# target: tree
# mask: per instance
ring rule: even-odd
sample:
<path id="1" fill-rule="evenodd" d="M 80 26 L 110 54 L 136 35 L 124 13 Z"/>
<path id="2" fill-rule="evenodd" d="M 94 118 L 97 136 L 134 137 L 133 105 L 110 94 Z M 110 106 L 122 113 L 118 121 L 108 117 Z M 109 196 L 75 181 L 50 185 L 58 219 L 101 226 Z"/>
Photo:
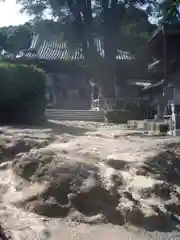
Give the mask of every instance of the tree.
<path id="1" fill-rule="evenodd" d="M 147 13 L 144 11 L 135 7 L 131 6 L 131 7 L 127 8 L 123 20 L 121 24 L 118 41 L 119 41 L 119 49 L 122 49 L 130 52 L 136 54 L 138 53 L 140 48 L 145 45 L 152 34 L 156 27 L 156 25 L 153 25 L 149 22 Z"/>
<path id="2" fill-rule="evenodd" d="M 14 54 L 18 53 L 21 49 L 25 49 L 29 48 L 30 44 L 31 44 L 32 28 L 30 24 L 29 23 L 25 23 L 27 24 L 16 26 L 12 26 L 0 28 L 0 42 L 1 48 L 2 48 L 11 53 L 15 53 Z"/>
<path id="3" fill-rule="evenodd" d="M 115 66 L 117 51 L 120 45 L 123 46 L 124 41 L 124 46 L 133 45 L 129 36 L 128 44 L 125 44 L 127 38 L 123 35 L 123 29 L 128 28 L 124 26 L 127 24 L 127 12 L 138 7 L 147 2 L 142 0 L 127 0 L 123 1 L 113 0 L 93 0 L 95 1 L 87 0 L 34 0 L 30 1 L 26 0 L 19 0 L 23 7 L 23 9 L 32 15 L 33 14 L 37 17 L 43 17 L 47 10 L 52 16 L 52 18 L 62 23 L 66 24 L 66 30 L 68 30 L 67 25 L 75 30 L 76 36 L 76 42 L 82 46 L 84 56 L 88 69 L 95 79 L 101 80 L 101 86 L 106 97 L 113 97 L 114 94 L 112 80 L 114 82 Z M 103 36 L 104 54 L 104 58 L 101 57 L 94 44 L 94 38 L 95 34 Z M 132 32 L 137 28 L 132 25 L 133 21 L 128 20 L 129 32 L 138 39 L 139 33 L 135 34 Z M 147 36 L 142 36 L 142 39 L 147 39 Z M 141 14 L 140 18 L 143 17 L 146 15 Z M 65 31 L 66 37 L 69 31 Z"/>
<path id="4" fill-rule="evenodd" d="M 159 4 L 159 9 L 161 17 L 162 16 L 161 20 L 164 21 L 172 22 L 176 21 L 180 19 L 180 0 L 167 0 L 163 1 L 163 2 Z"/>
<path id="5" fill-rule="evenodd" d="M 7 45 L 7 38 L 6 34 L 2 31 L 2 33 L 0 30 L 0 51 L 2 49 L 6 49 Z"/>
<path id="6" fill-rule="evenodd" d="M 171 23 L 180 19 L 180 0 L 146 0 L 142 1 L 147 5 L 146 12 L 152 16 L 153 16 L 153 18 L 157 20 L 158 24 L 159 24 L 162 22 L 169 22 Z"/>

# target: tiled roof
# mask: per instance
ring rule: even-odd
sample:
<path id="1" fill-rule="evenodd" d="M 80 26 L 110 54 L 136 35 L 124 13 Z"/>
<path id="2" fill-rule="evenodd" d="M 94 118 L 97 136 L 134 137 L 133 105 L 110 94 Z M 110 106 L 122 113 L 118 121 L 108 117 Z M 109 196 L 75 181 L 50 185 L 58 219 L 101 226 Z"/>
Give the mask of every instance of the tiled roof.
<path id="1" fill-rule="evenodd" d="M 121 60 L 130 60 L 135 59 L 135 56 L 131 54 L 128 52 L 123 51 L 121 50 L 117 50 L 117 54 L 116 59 Z M 104 56 L 103 41 L 101 37 L 96 37 L 94 40 L 94 42 L 97 48 L 97 50 L 103 58 Z"/>
<path id="2" fill-rule="evenodd" d="M 59 39 L 55 37 L 47 37 L 45 38 L 39 35 L 35 35 L 33 38 L 32 43 L 30 49 L 21 51 L 18 55 L 17 58 L 22 57 L 33 58 L 45 60 L 81 60 L 84 58 L 81 47 L 77 47 L 73 49 L 69 48 L 67 43 L 61 39 Z M 116 58 L 119 60 L 130 60 L 135 59 L 135 57 L 129 53 L 119 50 Z M 96 46 L 98 51 L 103 58 L 104 56 L 104 51 L 102 41 L 100 37 L 95 37 L 94 42 Z"/>
<path id="3" fill-rule="evenodd" d="M 31 45 L 29 50 L 27 50 L 21 51 L 18 57 L 23 57 L 40 59 L 45 60 L 73 60 L 82 59 L 83 57 L 82 52 L 81 54 L 80 48 L 73 49 L 72 51 L 68 49 L 67 44 L 66 42 L 59 39 L 48 38 L 44 39 L 45 38 L 41 39 L 42 38 L 38 35 L 35 35 L 33 38 Z"/>

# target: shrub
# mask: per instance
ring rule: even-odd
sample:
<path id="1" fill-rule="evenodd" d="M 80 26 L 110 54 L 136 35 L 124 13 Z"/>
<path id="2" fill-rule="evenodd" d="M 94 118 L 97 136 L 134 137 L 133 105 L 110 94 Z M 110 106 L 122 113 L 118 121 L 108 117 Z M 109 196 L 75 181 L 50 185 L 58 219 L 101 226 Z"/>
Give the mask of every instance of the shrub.
<path id="1" fill-rule="evenodd" d="M 45 107 L 45 73 L 41 70 L 33 66 L 20 65 L 5 63 L 0 63 L 0 123 L 31 124 L 43 120 L 44 113 Z"/>
<path id="2" fill-rule="evenodd" d="M 137 110 L 139 109 L 132 111 L 134 110 L 117 109 L 111 109 L 113 110 L 108 110 L 105 115 L 106 115 L 106 118 L 108 122 L 123 124 L 127 123 L 128 120 L 140 120 L 144 119 L 143 114 L 139 111 Z"/>
<path id="3" fill-rule="evenodd" d="M 111 109 L 113 110 L 108 110 L 106 114 L 106 118 L 108 122 L 119 123 L 127 123 L 128 120 L 131 119 L 132 111 L 128 110 L 118 109 Z"/>

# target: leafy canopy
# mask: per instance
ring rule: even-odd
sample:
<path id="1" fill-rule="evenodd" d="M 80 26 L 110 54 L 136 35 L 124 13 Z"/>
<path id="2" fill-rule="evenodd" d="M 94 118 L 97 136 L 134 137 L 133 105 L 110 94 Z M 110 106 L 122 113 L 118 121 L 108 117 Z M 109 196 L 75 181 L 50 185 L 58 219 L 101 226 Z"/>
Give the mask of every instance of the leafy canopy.
<path id="1" fill-rule="evenodd" d="M 27 23 L 26 24 L 17 26 L 13 26 L 5 27 L 0 28 L 0 48 L 5 50 L 11 53 L 17 53 L 22 49 L 28 49 L 31 43 L 32 33 L 32 28 L 31 24 Z"/>
<path id="2" fill-rule="evenodd" d="M 154 27 L 148 21 L 148 8 L 146 5 L 147 1 L 141 0 L 128 0 L 124 1 L 112 0 L 62 0 L 17 0 L 22 5 L 22 9 L 31 15 L 34 15 L 36 21 L 48 14 L 52 20 L 59 22 L 59 34 L 63 32 L 65 39 L 72 44 L 81 43 L 84 47 L 83 51 L 86 52 L 87 45 L 92 47 L 92 36 L 97 35 L 104 36 L 105 41 L 110 43 L 105 45 L 111 45 L 111 50 L 115 56 L 115 49 L 119 48 L 135 52 L 141 46 L 145 43 L 154 29 Z M 108 52 L 107 48 L 104 52 Z M 142 5 L 144 9 L 141 9 Z M 112 45 L 113 42 L 114 48 Z"/>

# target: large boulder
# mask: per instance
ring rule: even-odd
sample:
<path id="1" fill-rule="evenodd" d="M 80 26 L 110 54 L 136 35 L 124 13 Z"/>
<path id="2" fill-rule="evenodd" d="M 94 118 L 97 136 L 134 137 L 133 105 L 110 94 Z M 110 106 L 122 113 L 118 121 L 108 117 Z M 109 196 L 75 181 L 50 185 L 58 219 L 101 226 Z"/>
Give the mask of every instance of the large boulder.
<path id="1" fill-rule="evenodd" d="M 121 172 L 116 170 L 111 167 L 107 166 L 106 164 L 100 163 L 99 165 L 98 163 L 98 168 L 99 176 L 101 180 L 102 184 L 105 188 L 105 189 L 109 191 L 113 194 L 115 195 L 117 194 L 118 196 L 118 190 L 124 188 L 126 184 L 122 174 Z"/>
<path id="2" fill-rule="evenodd" d="M 0 153 L 1 161 L 5 161 L 12 160 L 17 154 L 27 152 L 29 151 L 30 147 L 28 143 L 28 142 L 23 139 L 12 139 L 12 141 L 10 142 L 5 143 L 7 144 L 1 145 Z"/>
<path id="3" fill-rule="evenodd" d="M 165 209 L 166 207 L 167 211 L 171 212 L 173 214 L 180 216 L 180 203 L 179 202 L 175 202 L 169 201 L 171 202 L 167 202 L 165 205 Z"/>
<path id="4" fill-rule="evenodd" d="M 4 136 L 1 141 L 0 146 L 0 161 L 3 162 L 11 160 L 17 155 L 21 153 L 27 153 L 31 150 L 29 149 L 38 149 L 44 147 L 48 144 L 48 140 L 44 139 L 35 139 L 21 137 L 17 138 L 18 137 L 14 138 L 15 137 L 8 138 L 5 136 Z"/>
<path id="5" fill-rule="evenodd" d="M 69 199 L 73 207 L 79 211 L 80 212 L 86 215 L 95 215 L 102 212 L 105 208 L 105 207 L 110 206 L 114 207 L 116 206 L 118 202 L 118 198 L 115 196 L 111 195 L 111 193 L 104 188 L 100 180 L 93 178 L 95 177 L 90 176 L 83 182 L 79 189 L 76 189 L 75 192 L 69 195 Z"/>
<path id="6" fill-rule="evenodd" d="M 80 194 L 81 191 L 83 191 L 83 186 L 85 186 L 88 178 L 93 172 L 96 176 L 97 168 L 80 163 L 66 163 L 62 162 L 56 163 L 52 162 L 41 167 L 33 174 L 33 179 L 37 181 L 44 181 L 48 182 L 46 188 L 34 199 L 25 200 L 27 202 L 20 204 L 26 206 L 24 207 L 40 214 L 46 213 L 46 207 L 48 208 L 47 211 L 48 213 L 51 204 L 55 210 L 59 205 L 59 217 L 63 216 L 61 213 L 72 208 L 78 208 L 78 204 L 82 204 L 81 199 L 79 199 L 77 205 L 72 203 L 73 201 L 69 196 L 74 193 L 74 197 Z M 52 203 L 49 199 L 55 199 Z M 57 214 L 58 216 L 58 209 Z"/>
<path id="7" fill-rule="evenodd" d="M 174 190 L 170 184 L 164 182 L 162 183 L 156 183 L 152 188 L 152 193 L 153 193 L 157 196 L 163 199 L 163 200 L 167 200 L 171 198 L 171 194 Z"/>
<path id="8" fill-rule="evenodd" d="M 33 175 L 37 170 L 39 167 L 41 163 L 37 156 L 34 154 L 35 155 L 31 155 L 27 153 L 25 153 L 17 155 L 15 159 L 13 160 L 12 164 L 12 168 L 13 170 L 17 175 L 22 177 L 26 179 L 26 180 L 30 180 Z"/>
<path id="9" fill-rule="evenodd" d="M 146 165 L 143 167 L 147 170 L 146 171 L 152 174 L 157 178 L 161 179 L 170 183 L 179 183 L 180 179 L 180 156 L 179 152 L 175 151 L 172 149 L 168 150 L 166 150 L 164 151 L 158 152 L 158 154 L 148 159 L 147 158 Z"/>
<path id="10" fill-rule="evenodd" d="M 122 184 L 122 177 L 119 175 L 115 176 L 113 175 L 105 181 L 105 175 L 102 179 L 102 173 L 99 172 L 99 166 L 93 166 L 82 163 L 68 163 L 62 162 L 56 163 L 52 162 L 47 164 L 42 167 L 38 167 L 38 169 L 33 176 L 35 181 L 44 181 L 48 182 L 48 183 L 44 190 L 35 198 L 27 200 L 20 205 L 31 211 L 44 215 L 54 217 L 64 217 L 68 213 L 71 208 L 78 212 L 82 215 L 89 217 L 94 216 L 94 222 L 97 216 L 102 215 L 104 220 L 118 224 L 122 224 L 124 220 L 120 212 L 116 211 L 116 207 L 119 201 L 119 195 L 116 191 L 112 191 L 115 185 L 118 181 L 118 186 Z M 52 208 L 52 212 L 49 210 Z"/>
<path id="11" fill-rule="evenodd" d="M 36 172 L 40 171 L 42 168 L 53 160 L 54 156 L 53 152 L 50 151 L 45 149 L 32 149 L 27 153 L 21 153 L 16 155 L 12 162 L 12 168 L 15 173 L 20 176 L 26 179 L 27 180 L 34 180 L 34 176 Z"/>
<path id="12" fill-rule="evenodd" d="M 138 225 L 142 224 L 143 219 L 143 215 L 140 209 L 135 203 L 124 196 L 120 199 L 120 202 L 117 207 L 116 209 L 119 214 L 123 216 L 124 220 L 124 223 L 130 223 L 134 225 Z"/>
<path id="13" fill-rule="evenodd" d="M 158 191 L 159 187 L 163 185 L 163 181 L 157 180 L 154 179 L 146 176 L 142 176 L 138 175 L 139 176 L 134 176 L 132 181 L 128 184 L 128 189 L 133 195 L 137 200 L 151 198 L 153 195 L 160 196 L 160 190 Z"/>

